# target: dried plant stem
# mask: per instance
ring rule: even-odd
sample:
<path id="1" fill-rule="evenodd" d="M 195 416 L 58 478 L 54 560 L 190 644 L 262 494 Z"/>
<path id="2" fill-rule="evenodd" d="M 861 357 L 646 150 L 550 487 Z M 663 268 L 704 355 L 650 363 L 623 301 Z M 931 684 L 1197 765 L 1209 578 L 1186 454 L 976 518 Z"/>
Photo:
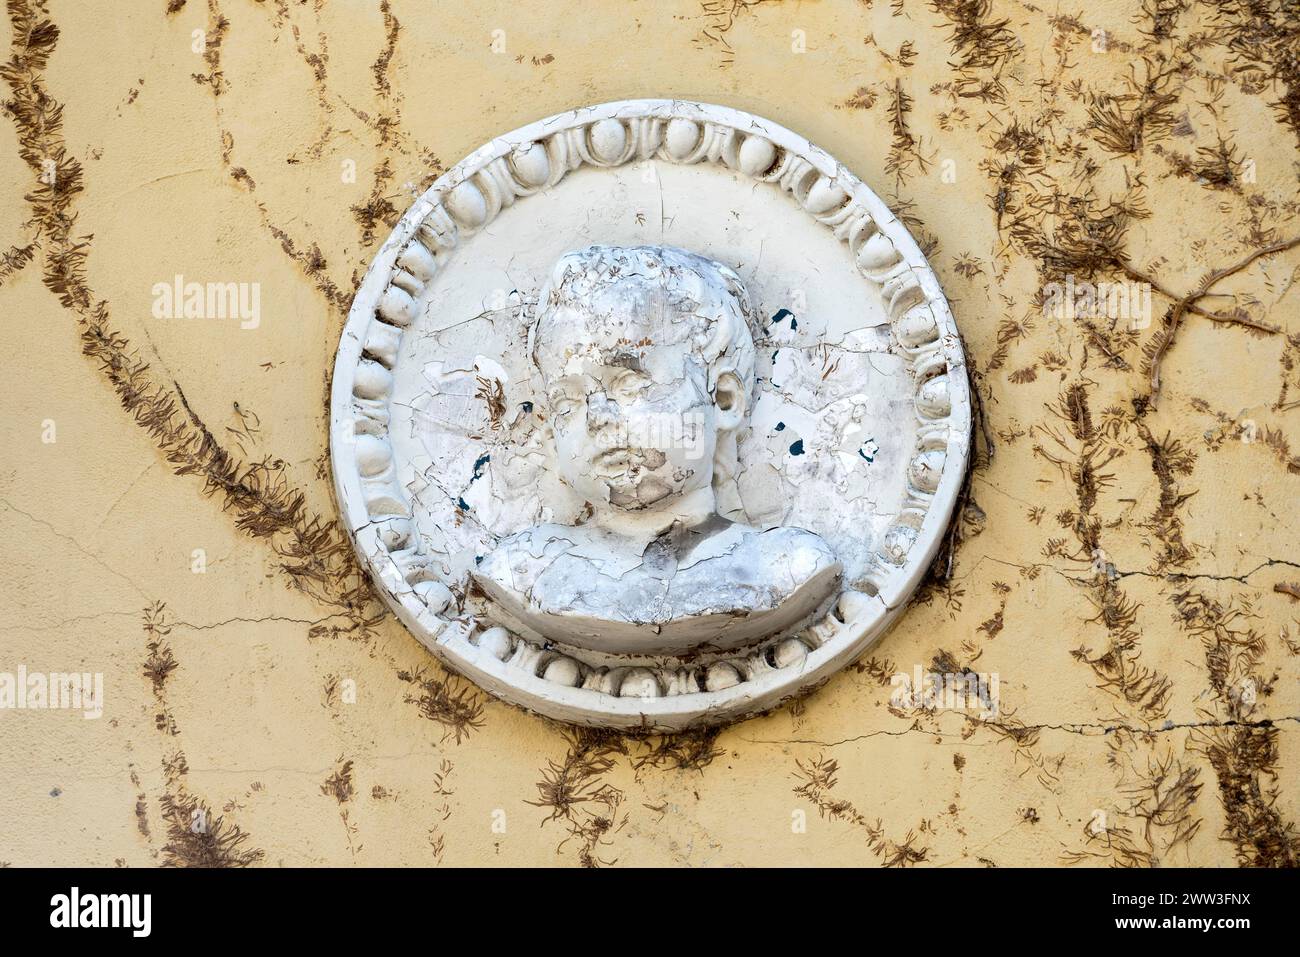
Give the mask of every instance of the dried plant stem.
<path id="1" fill-rule="evenodd" d="M 1195 311 L 1217 321 L 1241 324 L 1270 333 L 1278 333 L 1280 329 L 1243 318 L 1232 318 L 1191 309 L 1198 300 L 1206 296 L 1217 283 L 1239 272 L 1262 257 L 1286 251 L 1300 244 L 1300 237 L 1295 237 L 1259 248 L 1235 264 L 1210 273 L 1201 282 L 1197 289 L 1176 300 L 1150 358 L 1150 406 L 1156 406 L 1160 388 L 1160 365 L 1172 344 L 1177 329 L 1185 312 Z"/>
<path id="2" fill-rule="evenodd" d="M 1229 324 L 1245 325 L 1272 334 L 1280 332 L 1280 328 L 1272 324 L 1259 322 L 1248 317 L 1236 317 L 1213 312 L 1197 305 L 1193 302 L 1189 302 L 1186 308 L 1187 311 L 1211 320 Z M 1123 262 L 1116 263 L 1128 278 L 1136 282 L 1148 284 L 1159 294 L 1175 302 L 1185 298 L 1159 283 L 1152 277 Z"/>

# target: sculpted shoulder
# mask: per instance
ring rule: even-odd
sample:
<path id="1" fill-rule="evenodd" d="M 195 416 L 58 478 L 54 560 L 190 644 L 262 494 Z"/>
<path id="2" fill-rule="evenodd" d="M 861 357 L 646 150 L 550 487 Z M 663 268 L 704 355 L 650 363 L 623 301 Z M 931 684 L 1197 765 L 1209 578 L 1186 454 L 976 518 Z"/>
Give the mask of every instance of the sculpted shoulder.
<path id="1" fill-rule="evenodd" d="M 515 592 L 524 593 L 530 592 L 538 577 L 558 558 L 566 554 L 573 547 L 572 530 L 560 525 L 544 524 L 517 532 L 500 540 L 494 548 L 479 561 L 474 573 L 475 578 L 494 582 Z"/>
<path id="2" fill-rule="evenodd" d="M 763 531 L 759 536 L 759 550 L 765 566 L 772 570 L 789 576 L 792 586 L 797 588 L 803 583 L 815 578 L 822 579 L 829 574 L 838 575 L 842 570 L 842 564 L 831 548 L 821 536 L 802 528 L 783 526 Z"/>

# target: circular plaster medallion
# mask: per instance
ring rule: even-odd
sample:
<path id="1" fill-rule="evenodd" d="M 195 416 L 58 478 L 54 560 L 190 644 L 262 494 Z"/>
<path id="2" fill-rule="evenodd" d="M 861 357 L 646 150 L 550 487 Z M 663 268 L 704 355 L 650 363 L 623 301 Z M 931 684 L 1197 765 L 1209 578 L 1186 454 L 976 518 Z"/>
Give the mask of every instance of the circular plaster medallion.
<path id="1" fill-rule="evenodd" d="M 869 648 L 901 612 L 937 552 L 964 477 L 970 437 L 970 396 L 962 346 L 944 294 L 916 242 L 880 199 L 834 158 L 777 124 L 730 108 L 675 100 L 630 100 L 589 107 L 545 119 L 490 141 L 447 172 L 408 210 L 371 264 L 342 332 L 331 386 L 331 452 L 338 502 L 362 564 L 409 631 L 447 665 L 508 702 L 557 719 L 591 725 L 673 731 L 756 715 L 818 685 Z"/>

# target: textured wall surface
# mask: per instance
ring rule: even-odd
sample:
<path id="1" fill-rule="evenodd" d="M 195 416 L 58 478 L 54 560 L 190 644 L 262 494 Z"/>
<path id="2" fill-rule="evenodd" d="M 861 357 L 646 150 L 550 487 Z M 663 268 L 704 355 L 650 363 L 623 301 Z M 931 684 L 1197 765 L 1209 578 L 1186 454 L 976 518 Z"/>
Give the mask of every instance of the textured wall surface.
<path id="1" fill-rule="evenodd" d="M 0 671 L 103 673 L 104 715 L 33 708 L 0 711 L 0 863 L 29 864 L 440 864 L 1295 865 L 1299 856 L 1300 558 L 1295 510 L 1300 466 L 1300 293 L 1291 287 L 1300 263 L 1300 15 L 1280 0 L 1101 2 L 1066 8 L 1007 0 L 551 2 L 140 0 L 119 4 L 9 0 L 0 128 L 0 325 L 7 385 L 0 481 Z M 799 704 L 716 733 L 647 739 L 564 729 L 496 702 L 442 669 L 372 598 L 334 521 L 327 452 L 327 373 L 354 287 L 397 216 L 441 171 L 491 136 L 583 102 L 671 95 L 731 105 L 784 123 L 839 157 L 907 219 L 945 285 L 964 334 L 982 411 L 979 453 L 950 554 L 917 602 L 868 657 Z M 187 281 L 258 284 L 260 320 L 157 318 L 154 284 Z M 892 674 L 998 674 L 1001 712 L 892 700 Z M 1107 281 L 1151 290 L 1149 315 L 1044 314 L 1053 283 Z"/>

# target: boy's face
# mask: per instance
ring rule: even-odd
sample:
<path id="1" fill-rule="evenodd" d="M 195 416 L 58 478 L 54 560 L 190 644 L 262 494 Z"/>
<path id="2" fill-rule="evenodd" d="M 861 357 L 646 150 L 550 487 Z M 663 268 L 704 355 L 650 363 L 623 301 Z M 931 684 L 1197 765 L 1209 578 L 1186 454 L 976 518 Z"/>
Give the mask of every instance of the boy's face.
<path id="1" fill-rule="evenodd" d="M 649 309 L 635 289 L 620 297 L 618 283 L 604 293 L 592 309 L 558 305 L 547 306 L 539 321 L 535 351 L 544 380 L 557 454 L 557 467 L 562 480 L 597 508 L 607 501 L 620 509 L 646 508 L 711 484 L 719 413 L 708 389 L 708 370 L 683 339 L 674 340 L 689 324 L 655 319 L 663 310 Z"/>

